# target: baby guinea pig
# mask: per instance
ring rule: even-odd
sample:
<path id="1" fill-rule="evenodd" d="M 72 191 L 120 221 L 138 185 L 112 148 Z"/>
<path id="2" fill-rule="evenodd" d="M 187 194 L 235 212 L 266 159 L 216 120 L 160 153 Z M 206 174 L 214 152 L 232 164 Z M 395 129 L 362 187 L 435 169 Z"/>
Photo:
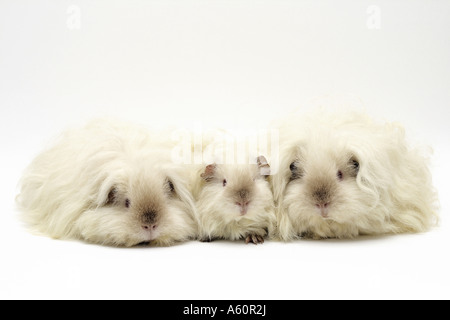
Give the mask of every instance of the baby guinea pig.
<path id="1" fill-rule="evenodd" d="M 195 205 L 177 166 L 171 165 L 166 156 L 167 152 L 155 144 L 146 130 L 130 125 L 98 120 L 81 129 L 66 132 L 56 145 L 38 155 L 26 171 L 21 181 L 21 190 L 17 200 L 25 221 L 34 230 L 54 238 L 84 240 L 92 243 L 116 246 L 131 246 L 148 242 L 155 245 L 164 246 L 194 238 L 197 233 L 197 227 L 195 221 Z"/>
<path id="2" fill-rule="evenodd" d="M 196 199 L 200 238 L 203 241 L 210 241 L 214 239 L 225 239 L 232 240 L 245 239 L 246 243 L 252 243 L 256 244 L 264 242 L 264 237 L 273 233 L 275 222 L 275 216 L 273 198 L 267 178 L 270 174 L 270 168 L 265 158 L 264 156 L 258 157 L 257 164 L 240 165 L 214 164 L 203 167 L 202 172 L 197 175 L 198 189 L 195 193 Z"/>
<path id="3" fill-rule="evenodd" d="M 431 176 L 424 156 L 416 149 L 409 147 L 404 136 L 404 128 L 393 124 L 380 124 L 361 114 L 323 115 L 289 120 L 296 124 L 280 127 L 282 143 L 280 150 L 280 171 L 273 179 L 273 189 L 277 206 L 278 234 L 282 240 L 290 240 L 298 237 L 321 238 L 351 238 L 361 235 L 373 235 L 389 233 L 420 232 L 425 231 L 437 221 L 436 206 L 436 196 L 431 183 Z"/>

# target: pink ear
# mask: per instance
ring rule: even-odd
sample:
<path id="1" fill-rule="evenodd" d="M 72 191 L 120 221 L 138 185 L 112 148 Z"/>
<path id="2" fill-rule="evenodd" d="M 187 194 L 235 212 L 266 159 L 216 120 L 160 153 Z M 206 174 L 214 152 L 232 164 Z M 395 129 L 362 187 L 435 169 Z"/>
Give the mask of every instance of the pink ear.
<path id="1" fill-rule="evenodd" d="M 207 166 L 206 165 L 205 172 L 201 174 L 201 176 L 204 180 L 209 181 L 213 179 L 217 166 L 216 164 L 212 164 Z"/>
<path id="2" fill-rule="evenodd" d="M 265 177 L 270 176 L 271 173 L 270 166 L 264 156 L 259 156 L 257 159 L 257 163 L 260 171 L 260 175 Z"/>

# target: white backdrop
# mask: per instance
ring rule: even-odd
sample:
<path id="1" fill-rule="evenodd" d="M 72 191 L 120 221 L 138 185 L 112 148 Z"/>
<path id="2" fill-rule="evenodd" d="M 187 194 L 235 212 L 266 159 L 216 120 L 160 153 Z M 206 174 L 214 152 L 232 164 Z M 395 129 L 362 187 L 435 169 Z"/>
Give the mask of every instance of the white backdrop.
<path id="1" fill-rule="evenodd" d="M 352 1 L 238 1 L 162 0 L 158 1 L 0 0 L 0 76 L 1 202 L 4 207 L 0 215 L 0 298 L 63 298 L 217 299 L 450 298 L 450 239 L 448 185 L 450 166 L 449 142 L 450 98 L 450 3 L 444 0 Z M 208 244 L 193 242 L 169 248 L 142 248 L 118 249 L 75 242 L 54 240 L 31 235 L 18 223 L 14 200 L 22 170 L 52 137 L 63 129 L 99 116 L 113 116 L 148 125 L 198 122 L 205 124 L 250 126 L 265 123 L 302 105 L 313 105 L 310 100 L 323 95 L 337 96 L 364 106 L 370 114 L 404 123 L 414 141 L 431 145 L 435 150 L 432 169 L 441 200 L 442 226 L 426 234 L 364 238 L 352 241 L 301 241 L 287 244 L 272 242 L 257 246 L 226 242 Z"/>

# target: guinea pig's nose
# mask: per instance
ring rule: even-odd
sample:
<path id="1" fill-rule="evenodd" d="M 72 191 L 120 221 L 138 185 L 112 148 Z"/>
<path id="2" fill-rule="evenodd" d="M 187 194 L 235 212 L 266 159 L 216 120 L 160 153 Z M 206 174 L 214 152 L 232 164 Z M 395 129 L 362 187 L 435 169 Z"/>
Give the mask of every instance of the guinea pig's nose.
<path id="1" fill-rule="evenodd" d="M 327 218 L 329 213 L 329 212 L 328 208 L 330 203 L 329 202 L 325 203 L 326 202 L 319 202 L 321 203 L 316 203 L 316 206 L 319 210 L 322 217 Z"/>
<path id="2" fill-rule="evenodd" d="M 145 230 L 156 230 L 157 228 L 157 224 L 143 224 L 142 227 Z"/>
<path id="3" fill-rule="evenodd" d="M 157 224 L 158 216 L 156 211 L 154 210 L 149 210 L 145 212 L 144 212 L 141 217 L 141 225 L 144 230 L 148 230 L 149 231 L 154 230 L 157 228 Z"/>
<path id="4" fill-rule="evenodd" d="M 243 201 L 236 202 L 236 206 L 237 204 L 240 208 L 240 212 L 242 216 L 243 215 L 247 214 L 250 202 L 250 201 L 243 200 Z"/>

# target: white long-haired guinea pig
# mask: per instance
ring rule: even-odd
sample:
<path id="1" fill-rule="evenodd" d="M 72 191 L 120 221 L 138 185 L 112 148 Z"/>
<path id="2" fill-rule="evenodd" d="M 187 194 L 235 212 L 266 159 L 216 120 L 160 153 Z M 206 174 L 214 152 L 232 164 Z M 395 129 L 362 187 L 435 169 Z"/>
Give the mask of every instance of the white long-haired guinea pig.
<path id="1" fill-rule="evenodd" d="M 84 240 L 93 243 L 116 246 L 131 246 L 148 242 L 155 245 L 164 246 L 193 238 L 197 235 L 197 226 L 195 222 L 195 204 L 178 167 L 170 164 L 166 157 L 167 152 L 152 141 L 153 137 L 145 130 L 132 125 L 103 120 L 96 120 L 81 129 L 67 131 L 54 146 L 38 155 L 27 169 L 21 181 L 21 189 L 17 199 L 18 204 L 22 211 L 24 220 L 35 231 L 55 238 Z"/>
<path id="2" fill-rule="evenodd" d="M 256 164 L 212 164 L 202 168 L 197 174 L 197 190 L 195 191 L 198 217 L 200 241 L 210 241 L 217 239 L 236 240 L 245 239 L 246 243 L 252 243 L 256 244 L 264 242 L 264 237 L 273 233 L 276 220 L 273 201 L 273 196 L 267 178 L 270 174 L 270 168 L 265 157 L 260 156 Z"/>
<path id="3" fill-rule="evenodd" d="M 363 114 L 349 113 L 344 115 L 330 114 L 322 114 L 288 119 L 280 128 L 280 172 L 272 178 L 272 185 L 277 208 L 278 236 L 285 241 L 300 237 L 321 238 L 351 238 L 361 235 L 373 235 L 389 233 L 422 232 L 437 222 L 437 198 L 433 188 L 426 158 L 419 150 L 408 146 L 402 126 L 390 123 L 378 123 Z"/>

